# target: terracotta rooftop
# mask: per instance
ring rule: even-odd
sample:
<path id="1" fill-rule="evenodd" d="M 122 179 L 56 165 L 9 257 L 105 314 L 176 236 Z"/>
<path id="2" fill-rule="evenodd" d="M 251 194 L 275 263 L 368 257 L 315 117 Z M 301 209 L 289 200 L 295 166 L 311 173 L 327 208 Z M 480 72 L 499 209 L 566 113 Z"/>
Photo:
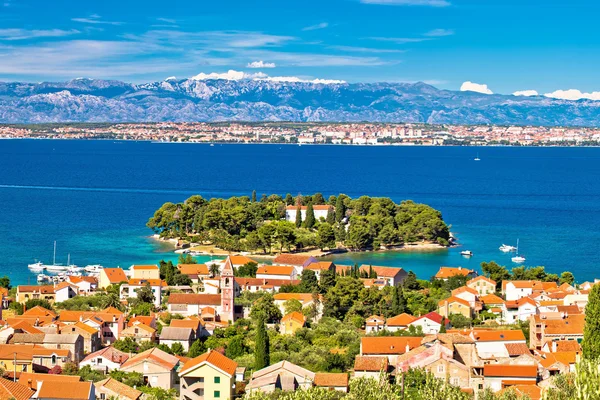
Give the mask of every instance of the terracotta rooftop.
<path id="1" fill-rule="evenodd" d="M 436 273 L 435 278 L 438 279 L 447 279 L 454 276 L 466 276 L 474 273 L 474 271 L 472 270 L 460 267 L 440 267 L 439 271 Z"/>
<path id="2" fill-rule="evenodd" d="M 106 275 L 110 283 L 113 284 L 118 283 L 125 282 L 128 280 L 123 269 L 119 268 L 104 268 L 101 273 Z"/>
<path id="3" fill-rule="evenodd" d="M 168 299 L 168 304 L 188 304 L 211 305 L 221 305 L 221 296 L 217 294 L 203 294 L 181 293 L 172 293 Z"/>
<path id="4" fill-rule="evenodd" d="M 314 381 L 315 386 L 322 387 L 347 387 L 348 385 L 349 378 L 347 373 L 316 373 Z"/>
<path id="5" fill-rule="evenodd" d="M 284 301 L 288 300 L 293 299 L 299 300 L 301 303 L 305 303 L 310 302 L 313 300 L 313 295 L 309 293 L 278 293 L 273 296 L 275 301 Z"/>
<path id="6" fill-rule="evenodd" d="M 390 337 L 361 337 L 361 355 L 387 355 L 402 354 L 416 347 L 420 346 L 422 338 L 420 337 L 403 337 L 394 336 Z"/>
<path id="7" fill-rule="evenodd" d="M 136 355 L 128 359 L 125 363 L 121 365 L 121 370 L 132 367 L 138 364 L 146 361 L 161 366 L 166 369 L 171 370 L 175 368 L 179 362 L 178 358 L 167 353 L 157 348 L 152 348 Z"/>
<path id="8" fill-rule="evenodd" d="M 237 265 L 244 265 L 248 263 L 257 263 L 256 261 L 248 257 L 241 255 L 233 255 L 229 257 L 231 262 L 234 266 Z"/>
<path id="9" fill-rule="evenodd" d="M 119 399 L 137 400 L 143 393 L 112 378 L 108 378 L 98 382 L 94 383 L 96 389 L 103 388 L 107 389 L 117 395 Z"/>
<path id="10" fill-rule="evenodd" d="M 133 278 L 128 280 L 128 285 L 133 286 L 146 286 L 144 285 L 148 284 L 151 286 L 167 286 L 167 284 L 164 280 L 158 279 L 141 279 Z"/>
<path id="11" fill-rule="evenodd" d="M 279 254 L 273 261 L 274 264 L 279 264 L 297 266 L 302 266 L 306 263 L 317 261 L 314 257 L 310 256 L 294 254 Z"/>
<path id="12" fill-rule="evenodd" d="M 525 342 L 525 336 L 521 330 L 473 330 L 473 336 L 475 340 L 481 342 L 504 341 L 521 341 Z"/>
<path id="13" fill-rule="evenodd" d="M 284 323 L 288 321 L 295 321 L 300 324 L 302 325 L 306 322 L 306 318 L 302 313 L 295 311 L 286 315 L 282 318 L 281 322 Z"/>
<path id="14" fill-rule="evenodd" d="M 525 343 L 506 343 L 505 346 L 508 352 L 509 356 L 513 357 L 514 356 L 519 356 L 525 354 L 531 354 L 530 350 L 529 349 Z"/>
<path id="15" fill-rule="evenodd" d="M 481 297 L 480 296 L 480 301 L 484 304 L 503 304 L 505 301 L 500 297 L 494 294 L 488 294 Z"/>
<path id="16" fill-rule="evenodd" d="M 94 359 L 98 357 L 102 357 L 115 363 L 121 364 L 128 360 L 129 356 L 127 353 L 118 350 L 111 346 L 110 346 L 90 354 L 85 357 L 82 361 L 86 361 Z"/>
<path id="17" fill-rule="evenodd" d="M 15 382 L 0 377 L 0 399 L 5 400 L 13 399 L 18 400 L 26 400 L 31 398 L 35 393 L 35 391 L 25 386 Z"/>
<path id="18" fill-rule="evenodd" d="M 486 377 L 510 377 L 531 378 L 535 379 L 537 376 L 537 367 L 534 365 L 523 365 L 501 364 L 489 364 L 484 366 L 484 370 L 483 375 Z"/>
<path id="19" fill-rule="evenodd" d="M 406 313 L 404 313 L 387 319 L 386 321 L 386 325 L 389 326 L 407 326 L 417 318 L 413 316 Z"/>
<path id="20" fill-rule="evenodd" d="M 459 298 L 453 295 L 449 298 L 440 300 L 438 303 L 438 306 L 445 306 L 446 303 L 450 304 L 455 303 L 457 303 L 465 306 L 470 308 L 470 303 L 467 301 L 461 298 Z"/>
<path id="21" fill-rule="evenodd" d="M 354 371 L 375 372 L 384 371 L 382 372 L 387 372 L 388 366 L 388 358 L 384 356 L 384 357 L 369 357 L 357 355 L 355 359 L 354 367 Z"/>
<path id="22" fill-rule="evenodd" d="M 55 399 L 84 400 L 88 400 L 90 397 L 92 382 L 70 382 L 66 385 L 63 383 L 44 379 L 36 394 L 38 398 Z"/>
<path id="23" fill-rule="evenodd" d="M 155 317 L 151 316 L 135 316 L 130 319 L 128 323 L 128 326 L 133 326 L 136 322 L 140 322 L 146 325 L 151 326 L 155 321 Z"/>
<path id="24" fill-rule="evenodd" d="M 482 275 L 483 276 L 478 276 L 466 282 L 467 285 L 470 285 L 475 283 L 479 281 L 484 281 L 494 285 L 496 285 L 496 281 L 493 280 L 487 277 Z"/>
<path id="25" fill-rule="evenodd" d="M 207 265 L 205 264 L 180 264 L 179 263 L 178 268 L 181 274 L 188 275 L 209 275 L 209 270 Z"/>
<path id="26" fill-rule="evenodd" d="M 52 285 L 18 285 L 17 289 L 19 293 L 30 293 L 35 292 L 45 294 L 50 294 L 54 293 L 54 286 Z"/>
<path id="27" fill-rule="evenodd" d="M 22 314 L 25 316 L 45 316 L 45 317 L 49 316 L 56 317 L 56 313 L 43 307 L 39 306 L 35 306 L 28 310 L 27 310 Z"/>
<path id="28" fill-rule="evenodd" d="M 276 266 L 265 265 L 258 267 L 256 274 L 259 275 L 272 275 L 291 276 L 295 272 L 295 268 L 292 266 Z"/>
<path id="29" fill-rule="evenodd" d="M 132 264 L 131 269 L 136 270 L 157 270 L 159 269 L 157 265 L 133 265 Z"/>
<path id="30" fill-rule="evenodd" d="M 212 350 L 197 357 L 192 359 L 185 363 L 180 372 L 180 376 L 185 374 L 196 367 L 201 365 L 205 363 L 209 364 L 230 375 L 230 376 L 234 376 L 238 364 L 234 361 L 228 358 L 220 353 L 216 351 Z"/>
<path id="31" fill-rule="evenodd" d="M 73 383 L 78 382 L 82 379 L 77 375 L 72 376 L 66 375 L 46 374 L 21 372 L 19 379 L 19 384 L 27 387 L 36 390 L 38 386 L 37 383 L 43 381 L 57 382 L 63 385 L 67 385 Z"/>

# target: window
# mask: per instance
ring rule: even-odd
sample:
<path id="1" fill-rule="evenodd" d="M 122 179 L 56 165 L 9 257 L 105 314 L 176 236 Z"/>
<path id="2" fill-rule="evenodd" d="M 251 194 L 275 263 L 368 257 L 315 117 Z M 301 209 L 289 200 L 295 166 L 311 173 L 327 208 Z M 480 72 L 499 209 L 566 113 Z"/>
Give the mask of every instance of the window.
<path id="1" fill-rule="evenodd" d="M 52 365 L 55 365 L 57 360 L 56 355 L 52 355 L 51 360 Z"/>
<path id="2" fill-rule="evenodd" d="M 214 398 L 220 398 L 220 391 L 214 391 Z"/>
<path id="3" fill-rule="evenodd" d="M 483 390 L 483 385 L 481 382 L 479 385 L 478 383 L 478 388 L 479 390 Z"/>
<path id="4" fill-rule="evenodd" d="M 100 395 L 100 399 L 103 400 L 105 400 L 106 397 L 104 393 L 101 393 Z"/>
<path id="5" fill-rule="evenodd" d="M 451 384 L 455 386 L 459 386 L 460 384 L 460 379 L 457 377 L 453 377 L 451 380 Z"/>
<path id="6" fill-rule="evenodd" d="M 199 377 L 198 380 L 199 383 L 204 383 L 204 377 Z"/>
<path id="7" fill-rule="evenodd" d="M 158 382 L 158 376 L 152 376 L 151 379 L 151 383 L 152 385 L 156 385 Z"/>
<path id="8" fill-rule="evenodd" d="M 218 377 L 214 377 L 214 382 L 215 384 L 219 384 L 220 382 L 220 377 L 216 376 Z"/>
<path id="9" fill-rule="evenodd" d="M 438 365 L 438 369 L 437 367 L 438 373 L 443 373 L 444 371 L 444 365 Z"/>
<path id="10" fill-rule="evenodd" d="M 97 360 L 97 364 L 102 364 L 102 358 L 98 358 Z"/>

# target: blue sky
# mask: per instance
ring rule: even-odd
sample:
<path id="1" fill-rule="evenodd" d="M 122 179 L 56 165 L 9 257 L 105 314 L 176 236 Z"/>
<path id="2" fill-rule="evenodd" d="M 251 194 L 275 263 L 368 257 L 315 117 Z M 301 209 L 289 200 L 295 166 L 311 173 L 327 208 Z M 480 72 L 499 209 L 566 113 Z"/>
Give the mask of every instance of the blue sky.
<path id="1" fill-rule="evenodd" d="M 116 79 L 132 82 L 161 80 L 171 76 L 186 78 L 199 74 L 232 70 L 280 76 L 345 80 L 349 82 L 405 82 L 422 81 L 438 87 L 457 90 L 465 80 L 485 84 L 496 94 L 530 89 L 544 94 L 561 89 L 577 89 L 588 92 L 599 91 L 600 37 L 597 28 L 600 2 L 589 0 L 325 0 L 184 1 L 122 0 L 83 1 L 0 0 L 0 79 L 6 81 L 54 81 L 82 77 Z"/>

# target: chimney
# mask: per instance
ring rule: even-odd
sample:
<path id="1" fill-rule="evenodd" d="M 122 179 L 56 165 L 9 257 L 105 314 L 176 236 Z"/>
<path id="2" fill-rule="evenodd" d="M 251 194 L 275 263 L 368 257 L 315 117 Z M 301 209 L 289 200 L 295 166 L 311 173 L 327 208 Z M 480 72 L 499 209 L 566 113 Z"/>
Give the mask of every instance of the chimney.
<path id="1" fill-rule="evenodd" d="M 405 353 L 407 353 L 411 350 L 410 349 L 408 342 L 407 342 L 405 350 Z"/>
<path id="2" fill-rule="evenodd" d="M 552 351 L 553 353 L 557 352 L 557 345 L 556 341 L 553 341 L 552 344 Z"/>

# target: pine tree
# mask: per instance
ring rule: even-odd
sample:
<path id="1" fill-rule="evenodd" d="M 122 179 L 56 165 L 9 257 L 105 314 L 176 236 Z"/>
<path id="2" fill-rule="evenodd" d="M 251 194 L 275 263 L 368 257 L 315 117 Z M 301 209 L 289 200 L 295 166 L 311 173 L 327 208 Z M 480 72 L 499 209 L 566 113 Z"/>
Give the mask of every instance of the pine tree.
<path id="1" fill-rule="evenodd" d="M 343 203 L 343 198 L 341 195 L 337 197 L 335 209 L 336 217 L 336 222 L 340 222 L 345 216 L 346 212 L 346 208 L 344 202 Z"/>
<path id="2" fill-rule="evenodd" d="M 441 325 L 439 333 L 446 333 L 446 318 L 444 317 L 442 317 Z"/>
<path id="3" fill-rule="evenodd" d="M 189 351 L 188 352 L 188 357 L 193 358 L 197 357 L 204 353 L 205 349 L 204 345 L 200 339 L 197 339 L 190 347 Z"/>
<path id="4" fill-rule="evenodd" d="M 294 200 L 292 195 L 289 193 L 287 193 L 285 197 L 285 204 L 289 206 L 294 204 Z"/>
<path id="5" fill-rule="evenodd" d="M 308 203 L 307 209 L 306 211 L 305 226 L 306 228 L 310 229 L 314 226 L 316 221 L 315 220 L 314 210 L 312 204 L 313 203 Z"/>
<path id="6" fill-rule="evenodd" d="M 334 213 L 333 208 L 330 207 L 328 210 L 327 216 L 326 218 L 326 222 L 333 226 L 335 223 L 335 211 Z"/>
<path id="7" fill-rule="evenodd" d="M 584 358 L 591 360 L 598 360 L 600 357 L 600 284 L 598 284 L 593 286 L 589 294 L 588 301 L 585 310 L 585 316 L 584 337 L 581 343 Z"/>
<path id="8" fill-rule="evenodd" d="M 296 209 L 296 215 L 295 224 L 297 228 L 301 227 L 302 223 L 302 218 L 301 207 L 300 203 L 298 203 Z"/>
<path id="9" fill-rule="evenodd" d="M 255 203 L 257 200 L 256 190 L 253 190 L 252 195 L 252 203 Z"/>
<path id="10" fill-rule="evenodd" d="M 259 370 L 266 367 L 270 364 L 269 341 L 268 334 L 266 330 L 265 321 L 264 317 L 261 317 L 257 323 L 257 326 L 255 342 L 255 349 L 254 353 L 255 359 L 255 370 Z"/>

